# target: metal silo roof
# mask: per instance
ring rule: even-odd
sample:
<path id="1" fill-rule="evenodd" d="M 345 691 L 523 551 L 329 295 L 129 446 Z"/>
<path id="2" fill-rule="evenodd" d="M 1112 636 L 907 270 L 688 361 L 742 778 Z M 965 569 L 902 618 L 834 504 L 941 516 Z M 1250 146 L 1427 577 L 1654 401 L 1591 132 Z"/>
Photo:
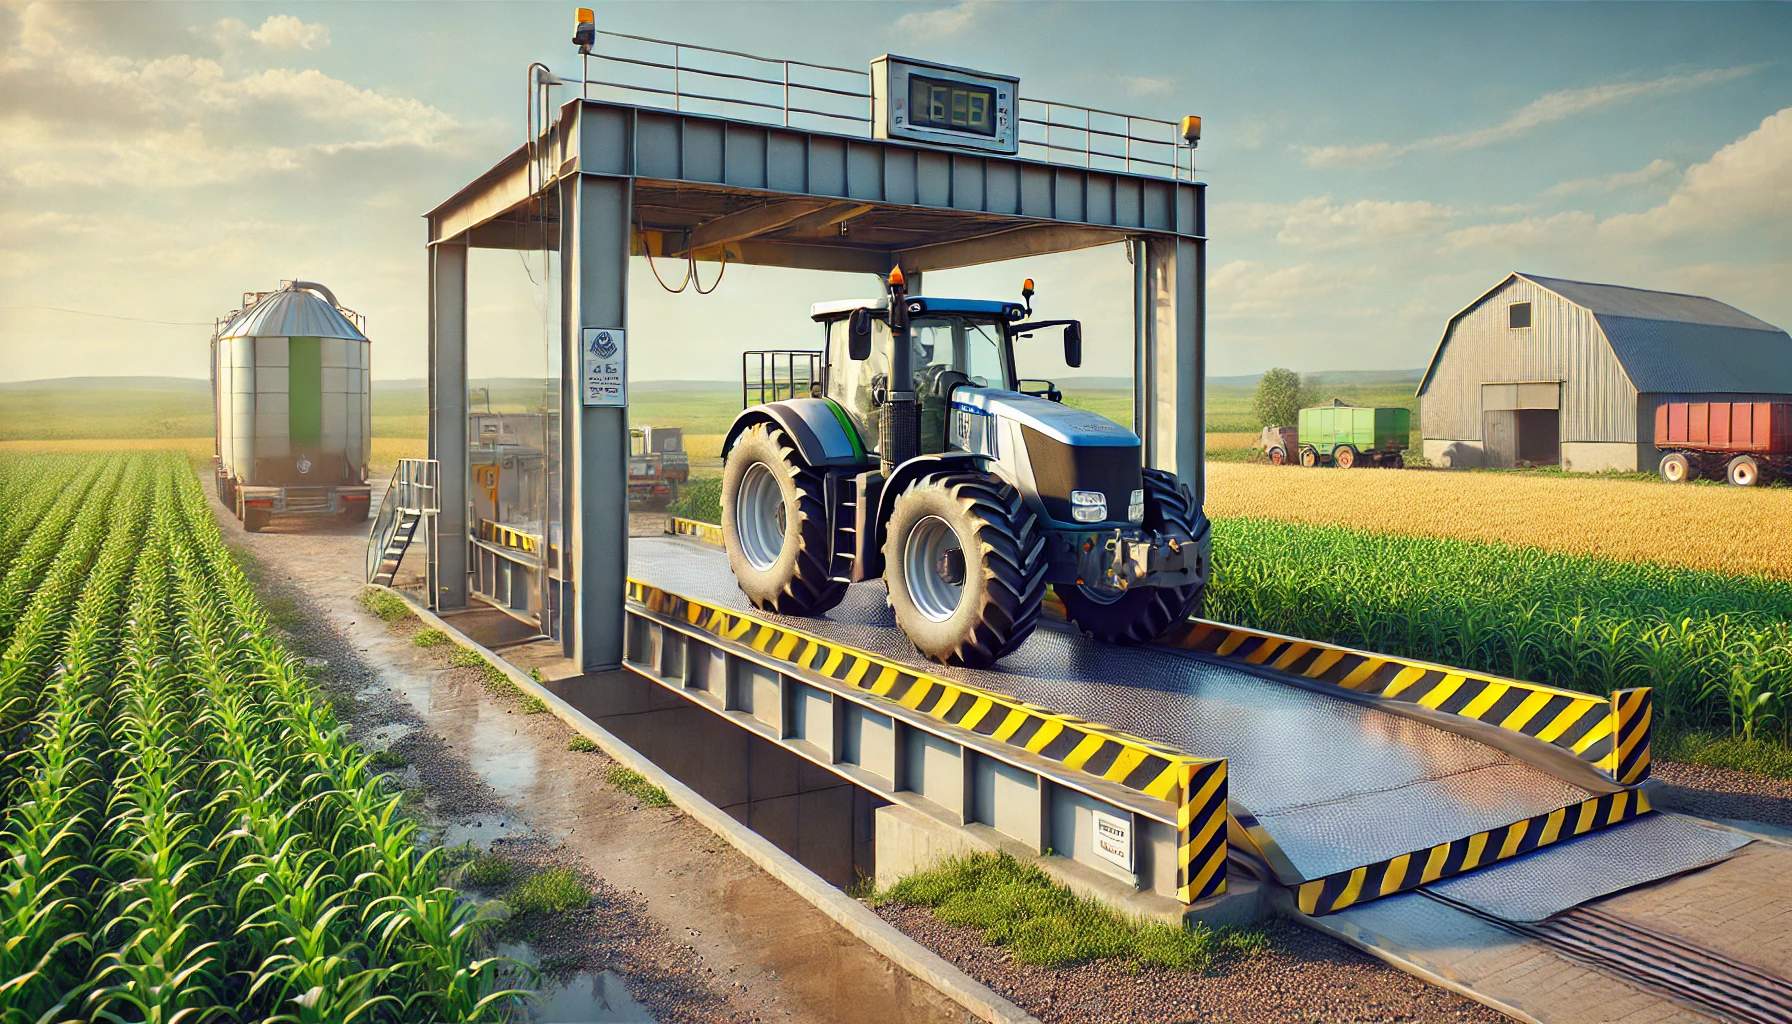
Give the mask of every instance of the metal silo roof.
<path id="1" fill-rule="evenodd" d="M 248 337 L 309 337 L 340 338 L 363 341 L 369 340 L 352 322 L 322 297 L 308 290 L 294 288 L 289 285 L 264 297 L 233 317 L 220 332 L 219 338 Z"/>

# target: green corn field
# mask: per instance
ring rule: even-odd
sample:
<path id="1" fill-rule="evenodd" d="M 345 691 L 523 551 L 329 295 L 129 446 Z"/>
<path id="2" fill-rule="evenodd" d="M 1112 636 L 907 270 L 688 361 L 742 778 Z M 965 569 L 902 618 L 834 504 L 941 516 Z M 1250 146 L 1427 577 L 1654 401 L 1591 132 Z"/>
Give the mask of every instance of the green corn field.
<path id="1" fill-rule="evenodd" d="M 1562 554 L 1531 548 L 1397 535 L 1252 518 L 1214 520 L 1214 578 L 1207 597 L 1207 615 L 1223 621 L 1601 694 L 1623 687 L 1653 686 L 1657 718 L 1673 728 L 1729 732 L 1747 739 L 1792 740 L 1792 582 Z"/>
<path id="2" fill-rule="evenodd" d="M 513 1003 L 508 962 L 487 956 L 476 911 L 440 880 L 436 852 L 420 846 L 414 828 L 312 686 L 301 662 L 283 648 L 223 542 L 194 474 L 178 454 L 0 457 L 0 887 L 0 1024 L 48 1020 L 357 1022 L 500 1019 Z"/>

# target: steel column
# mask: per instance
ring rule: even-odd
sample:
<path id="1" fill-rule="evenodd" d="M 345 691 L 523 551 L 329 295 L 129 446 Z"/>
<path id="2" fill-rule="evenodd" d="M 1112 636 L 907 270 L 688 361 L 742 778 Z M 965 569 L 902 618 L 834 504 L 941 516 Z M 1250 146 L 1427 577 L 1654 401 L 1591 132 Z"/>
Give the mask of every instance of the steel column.
<path id="1" fill-rule="evenodd" d="M 429 457 L 439 462 L 437 536 L 426 573 L 431 607 L 441 609 L 465 608 L 467 601 L 467 461 L 467 246 L 455 243 L 437 243 L 429 246 Z"/>
<path id="2" fill-rule="evenodd" d="M 568 497 L 563 522 L 566 545 L 563 557 L 571 578 L 572 600 L 563 604 L 572 659 L 585 673 L 618 667 L 622 661 L 628 522 L 626 471 L 629 447 L 627 408 L 587 407 L 582 404 L 582 327 L 627 328 L 627 277 L 630 247 L 632 184 L 626 179 L 578 175 L 561 183 L 563 242 L 561 250 L 565 299 L 563 306 L 563 490 Z M 625 341 L 639 346 L 637 337 Z"/>
<path id="3" fill-rule="evenodd" d="M 1142 400 L 1138 414 L 1146 464 L 1173 471 L 1193 489 L 1197 502 L 1204 497 L 1204 242 L 1180 238 L 1153 237 L 1145 239 L 1145 314 L 1142 361 Z"/>

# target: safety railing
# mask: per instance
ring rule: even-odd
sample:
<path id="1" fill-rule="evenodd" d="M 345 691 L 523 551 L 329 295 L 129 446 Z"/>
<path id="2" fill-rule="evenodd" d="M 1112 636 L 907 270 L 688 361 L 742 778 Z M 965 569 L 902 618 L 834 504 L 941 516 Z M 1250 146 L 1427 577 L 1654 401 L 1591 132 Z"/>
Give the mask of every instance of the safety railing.
<path id="1" fill-rule="evenodd" d="M 742 354 L 742 408 L 786 399 L 811 396 L 820 382 L 821 352 L 814 350 L 750 350 Z"/>
<path id="2" fill-rule="evenodd" d="M 721 115 L 767 123 L 871 136 L 873 124 L 870 71 L 600 30 L 597 48 L 588 56 L 581 84 L 586 98 L 610 98 L 641 105 Z M 1049 162 L 1190 180 L 1195 177 L 1194 150 L 1182 137 L 1179 122 L 1064 102 L 1020 97 L 1017 115 L 1020 154 Z"/>
<path id="3" fill-rule="evenodd" d="M 400 459 L 384 492 L 370 530 L 366 553 L 365 579 L 371 582 L 375 579 L 391 545 L 406 517 L 431 519 L 439 513 L 439 485 L 440 463 L 432 459 Z M 427 528 L 434 524 L 425 522 Z"/>

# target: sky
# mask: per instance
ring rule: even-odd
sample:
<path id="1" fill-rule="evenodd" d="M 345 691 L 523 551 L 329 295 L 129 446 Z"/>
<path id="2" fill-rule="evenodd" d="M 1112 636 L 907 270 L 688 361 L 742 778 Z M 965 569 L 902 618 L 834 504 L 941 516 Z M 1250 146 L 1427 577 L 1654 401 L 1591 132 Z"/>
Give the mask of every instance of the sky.
<path id="1" fill-rule="evenodd" d="M 1209 184 L 1209 372 L 1419 368 L 1447 319 L 1512 270 L 1710 295 L 1784 327 L 1792 317 L 1792 4 L 1013 4 L 966 0 L 951 3 L 597 3 L 600 28 L 856 68 L 885 51 L 1019 75 L 1022 94 L 1162 117 L 1202 114 L 1201 177 Z M 295 277 L 322 281 L 369 319 L 376 379 L 426 375 L 424 214 L 523 140 L 524 68 L 533 59 L 576 75 L 569 3 L 235 3 L 53 4 L 0 0 L 0 381 L 76 375 L 204 375 L 209 324 L 252 291 Z M 630 270 L 632 376 L 636 379 L 730 379 L 743 347 L 811 345 L 810 301 L 868 293 L 871 277 L 733 266 L 711 296 L 665 294 L 638 258 Z M 931 293 L 1010 297 L 1023 275 L 1037 279 L 1041 313 L 1085 320 L 1087 374 L 1129 371 L 1130 273 L 1122 248 L 1108 248 L 927 277 Z M 541 254 L 481 252 L 473 259 L 471 372 L 523 376 L 544 373 L 551 334 Z"/>

